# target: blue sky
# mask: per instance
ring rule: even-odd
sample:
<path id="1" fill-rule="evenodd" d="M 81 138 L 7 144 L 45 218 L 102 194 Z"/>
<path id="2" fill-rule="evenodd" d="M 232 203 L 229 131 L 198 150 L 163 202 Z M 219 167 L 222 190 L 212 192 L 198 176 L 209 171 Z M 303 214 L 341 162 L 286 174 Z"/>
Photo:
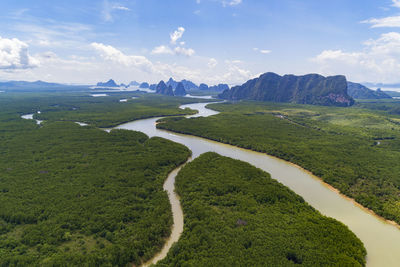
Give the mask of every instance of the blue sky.
<path id="1" fill-rule="evenodd" d="M 344 74 L 350 80 L 358 82 L 400 82 L 400 0 L 334 0 L 180 0 L 140 0 L 60 1 L 2 0 L 0 19 L 0 80 L 40 80 L 71 83 L 91 83 L 112 78 L 119 82 L 128 82 L 133 80 L 154 82 L 171 77 L 178 79 L 190 79 L 196 82 L 239 84 L 264 72 L 303 74 L 313 72 L 325 75 Z"/>

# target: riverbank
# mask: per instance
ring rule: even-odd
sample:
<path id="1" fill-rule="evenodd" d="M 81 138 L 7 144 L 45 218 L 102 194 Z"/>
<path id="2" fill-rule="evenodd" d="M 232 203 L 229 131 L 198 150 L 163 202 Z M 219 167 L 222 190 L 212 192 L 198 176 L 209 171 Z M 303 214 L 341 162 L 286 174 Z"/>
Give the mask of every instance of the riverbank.
<path id="1" fill-rule="evenodd" d="M 337 219 L 349 227 L 361 240 L 364 244 L 367 250 L 367 266 L 396 266 L 400 260 L 400 256 L 396 252 L 400 247 L 400 232 L 398 228 L 374 215 L 358 205 L 351 200 L 328 187 L 319 178 L 312 175 L 299 167 L 280 159 L 261 153 L 248 150 L 198 137 L 185 135 L 155 128 L 156 122 L 159 118 L 138 121 L 118 126 L 118 128 L 142 131 L 150 136 L 159 136 L 183 144 L 191 149 L 193 159 L 201 154 L 210 151 L 215 152 L 221 155 L 248 162 L 253 165 L 271 174 L 272 177 L 290 188 L 295 192 L 300 195 L 312 206 L 325 215 Z M 199 110 L 199 117 L 205 108 L 205 103 L 204 106 L 195 108 Z"/>

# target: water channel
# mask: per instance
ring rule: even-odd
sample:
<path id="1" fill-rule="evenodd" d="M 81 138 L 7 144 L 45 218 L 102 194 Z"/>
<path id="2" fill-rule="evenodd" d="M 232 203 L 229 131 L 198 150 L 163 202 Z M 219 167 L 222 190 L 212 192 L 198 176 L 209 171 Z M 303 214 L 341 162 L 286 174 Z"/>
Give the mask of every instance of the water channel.
<path id="1" fill-rule="evenodd" d="M 191 160 L 208 151 L 216 152 L 221 155 L 245 161 L 271 174 L 272 177 L 288 187 L 301 196 L 312 206 L 323 214 L 336 219 L 348 226 L 362 241 L 367 250 L 367 266 L 371 267 L 378 266 L 400 266 L 400 231 L 397 226 L 375 215 L 371 212 L 340 193 L 330 186 L 300 167 L 280 159 L 261 153 L 248 150 L 193 136 L 174 133 L 156 128 L 156 121 L 161 118 L 151 118 L 131 122 L 120 125 L 114 128 L 132 130 L 144 132 L 150 137 L 157 136 L 165 138 L 184 145 L 192 151 Z M 183 230 L 183 215 L 178 196 L 174 192 L 174 182 L 176 174 L 179 170 L 175 170 L 168 178 L 163 187 L 169 194 L 174 216 L 174 224 L 171 235 L 163 249 L 159 254 L 144 266 L 154 263 L 165 257 L 172 244 L 177 241 Z M 200 111 L 199 113 L 188 117 L 210 116 L 219 113 L 205 107 L 209 103 L 197 103 L 180 106 L 182 108 L 189 108 Z"/>

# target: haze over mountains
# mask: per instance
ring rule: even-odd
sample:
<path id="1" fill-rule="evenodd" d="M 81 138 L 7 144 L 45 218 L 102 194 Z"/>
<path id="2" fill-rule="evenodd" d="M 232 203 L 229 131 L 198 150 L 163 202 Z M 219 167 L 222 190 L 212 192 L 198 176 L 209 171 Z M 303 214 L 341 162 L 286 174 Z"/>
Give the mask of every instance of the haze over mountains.
<path id="1" fill-rule="evenodd" d="M 112 79 L 108 80 L 109 81 L 102 83 L 104 82 L 98 82 L 96 86 L 101 87 L 119 87 L 119 85 L 117 85 L 113 79 Z"/>
<path id="2" fill-rule="evenodd" d="M 375 91 L 370 89 L 363 85 L 358 83 L 349 82 L 347 83 L 348 87 L 348 94 L 352 97 L 356 99 L 388 99 L 393 98 L 384 92 L 379 88 Z"/>
<path id="3" fill-rule="evenodd" d="M 171 78 L 166 82 L 162 81 L 157 84 L 150 84 L 146 82 L 140 83 L 136 81 L 132 81 L 127 84 L 122 83 L 118 84 L 112 78 L 105 82 L 98 82 L 95 87 L 99 89 L 117 89 L 135 87 L 142 89 L 152 90 L 157 93 L 171 96 L 176 95 L 183 96 L 191 92 L 199 91 L 206 92 L 220 92 L 219 98 L 230 100 L 240 100 L 244 99 L 262 101 L 290 102 L 295 103 L 323 105 L 350 106 L 354 103 L 354 99 L 387 99 L 400 96 L 400 93 L 396 92 L 377 90 L 373 90 L 361 84 L 347 81 L 345 77 L 340 75 L 330 77 L 326 77 L 316 74 L 310 74 L 301 76 L 289 75 L 281 76 L 272 72 L 268 72 L 255 79 L 250 80 L 240 86 L 231 87 L 231 90 L 227 84 L 221 84 L 210 86 L 204 83 L 198 85 L 189 80 L 184 79 L 179 82 Z M 18 81 L 10 81 L 8 82 L 0 82 L 0 89 L 5 90 L 66 90 L 70 88 L 73 90 L 86 88 L 90 85 L 76 86 L 54 83 L 49 83 L 41 81 L 32 82 Z"/>
<path id="4" fill-rule="evenodd" d="M 183 87 L 186 91 L 194 90 L 209 91 L 221 92 L 229 88 L 230 87 L 226 84 L 221 84 L 210 86 L 206 84 L 202 83 L 198 86 L 193 82 L 189 80 L 184 79 L 180 81 L 181 82 L 175 80 L 171 77 L 167 82 L 165 82 L 166 86 L 171 86 L 172 90 L 176 89 L 179 83 L 182 83 Z M 136 81 L 132 81 L 127 85 L 123 84 L 123 83 L 119 85 L 112 79 L 110 79 L 106 82 L 99 82 L 95 85 L 98 87 L 120 87 L 139 86 L 139 88 L 147 88 L 152 90 L 156 90 L 156 88 L 157 84 L 149 84 L 148 82 L 144 82 L 140 83 Z"/>
<path id="5" fill-rule="evenodd" d="M 21 81 L 12 81 L 0 82 L 0 90 L 5 91 L 39 91 L 65 91 L 86 90 L 90 86 L 86 85 L 74 85 L 55 83 L 51 83 L 38 80 L 38 81 L 33 82 Z"/>

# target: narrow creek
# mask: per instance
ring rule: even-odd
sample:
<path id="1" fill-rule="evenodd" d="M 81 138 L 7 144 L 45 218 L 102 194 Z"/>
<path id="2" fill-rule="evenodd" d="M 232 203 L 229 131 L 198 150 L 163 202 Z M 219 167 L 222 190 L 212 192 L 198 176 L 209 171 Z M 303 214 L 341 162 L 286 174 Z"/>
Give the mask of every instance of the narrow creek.
<path id="1" fill-rule="evenodd" d="M 271 174 L 272 177 L 288 187 L 301 196 L 312 206 L 323 214 L 336 219 L 346 225 L 360 238 L 367 250 L 367 266 L 399 266 L 400 260 L 400 231 L 398 227 L 372 213 L 345 196 L 339 193 L 330 186 L 300 167 L 289 162 L 261 153 L 248 150 L 193 136 L 174 133 L 156 128 L 156 122 L 160 117 L 129 122 L 115 127 L 115 129 L 123 129 L 141 131 L 150 137 L 159 136 L 187 146 L 192 152 L 191 161 L 203 153 L 211 151 L 221 155 L 245 161 Z M 173 243 L 178 240 L 183 230 L 183 214 L 178 197 L 174 191 L 175 177 L 181 166 L 169 175 L 164 185 L 164 189 L 168 192 L 173 212 L 174 223 L 171 235 L 160 253 L 143 266 L 147 266 L 165 257 Z M 183 108 L 191 108 L 199 111 L 199 113 L 188 117 L 210 116 L 219 113 L 205 107 L 209 103 L 198 103 L 180 106 Z"/>

